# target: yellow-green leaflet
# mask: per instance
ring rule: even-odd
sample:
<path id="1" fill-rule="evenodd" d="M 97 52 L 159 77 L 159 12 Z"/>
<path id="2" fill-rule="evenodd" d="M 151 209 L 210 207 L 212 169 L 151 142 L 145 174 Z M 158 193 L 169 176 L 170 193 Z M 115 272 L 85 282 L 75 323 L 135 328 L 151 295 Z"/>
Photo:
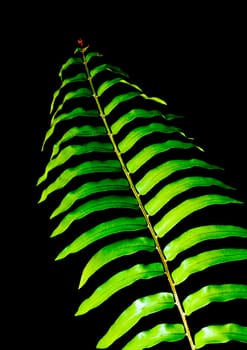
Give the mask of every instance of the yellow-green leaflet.
<path id="1" fill-rule="evenodd" d="M 61 111 L 64 105 L 64 103 L 70 100 L 84 97 L 88 97 L 87 98 L 92 96 L 92 93 L 90 89 L 88 88 L 78 88 L 78 89 L 74 91 L 70 91 L 66 93 L 61 104 L 58 107 L 54 113 L 52 118 L 51 120 L 51 124 L 52 124 L 55 117 L 58 112 Z"/>
<path id="2" fill-rule="evenodd" d="M 121 168 L 119 162 L 116 160 L 112 160 L 100 161 L 97 160 L 93 161 L 87 161 L 77 166 L 64 170 L 57 178 L 54 182 L 50 184 L 47 188 L 43 190 L 39 203 L 45 200 L 49 194 L 53 192 L 63 188 L 74 178 L 84 174 L 88 174 L 92 173 L 93 174 L 99 172 L 121 172 Z"/>
<path id="3" fill-rule="evenodd" d="M 166 178 L 170 175 L 177 171 L 188 169 L 195 167 L 199 167 L 207 169 L 216 169 L 223 170 L 221 167 L 207 163 L 207 162 L 197 159 L 191 159 L 187 160 L 181 159 L 177 159 L 175 160 L 169 160 L 166 162 L 159 165 L 155 168 L 148 171 L 141 180 L 140 179 L 136 185 L 137 190 L 140 194 L 144 195 L 150 191 L 154 186 L 162 180 Z"/>
<path id="4" fill-rule="evenodd" d="M 193 228 L 187 231 L 182 234 L 177 238 L 169 242 L 165 247 L 163 251 L 168 261 L 172 261 L 180 253 L 181 253 L 187 249 L 192 247 L 197 244 L 201 243 L 203 241 L 214 239 L 221 239 L 229 237 L 235 237 L 233 236 L 247 238 L 247 229 L 238 226 L 230 225 L 204 225 L 206 226 L 201 226 Z"/>
<path id="5" fill-rule="evenodd" d="M 194 147 L 201 149 L 197 146 L 192 143 L 188 142 L 185 142 L 177 140 L 172 140 L 172 139 L 165 142 L 152 144 L 144 148 L 132 158 L 127 162 L 127 167 L 130 173 L 134 173 L 143 165 L 149 160 L 156 155 L 167 151 L 173 149 L 186 149 Z"/>
<path id="6" fill-rule="evenodd" d="M 152 110 L 148 111 L 143 109 L 131 109 L 131 110 L 120 117 L 111 125 L 111 129 L 113 134 L 118 134 L 119 132 L 125 125 L 134 120 L 137 118 L 151 118 L 156 116 L 160 116 L 164 117 L 163 113 L 161 111 L 157 110 Z"/>
<path id="7" fill-rule="evenodd" d="M 113 98 L 112 101 L 107 104 L 104 109 L 104 113 L 106 116 L 110 114 L 113 110 L 115 108 L 121 103 L 125 102 L 135 97 L 140 96 L 140 93 L 138 92 L 132 91 L 127 93 L 119 95 Z"/>
<path id="8" fill-rule="evenodd" d="M 135 84 L 133 84 L 127 81 L 126 80 L 119 77 L 103 82 L 99 87 L 97 91 L 97 95 L 100 96 L 111 87 L 118 83 L 121 83 L 126 84 L 140 91 L 143 91 Z"/>
<path id="9" fill-rule="evenodd" d="M 75 316 L 82 315 L 102 304 L 106 300 L 118 291 L 141 279 L 148 279 L 163 275 L 164 274 L 163 265 L 160 263 L 152 263 L 147 265 L 141 264 L 137 264 L 130 268 L 120 272 L 116 274 L 108 280 L 95 290 L 91 296 L 82 302 L 77 311 Z"/>
<path id="10" fill-rule="evenodd" d="M 53 98 L 50 109 L 50 115 L 51 113 L 52 115 L 55 103 L 55 102 L 61 91 L 65 86 L 69 84 L 74 82 L 85 81 L 87 79 L 86 74 L 81 72 L 74 76 L 70 78 L 64 80 L 61 85 L 59 89 L 54 92 L 53 97 Z"/>
<path id="11" fill-rule="evenodd" d="M 116 340 L 126 333 L 136 324 L 144 317 L 161 310 L 169 309 L 175 306 L 173 295 L 174 294 L 170 293 L 164 292 L 146 296 L 136 300 L 129 306 L 123 311 L 114 323 L 109 329 L 105 335 L 101 338 L 97 345 L 97 348 L 104 349 L 110 346 Z"/>
<path id="12" fill-rule="evenodd" d="M 91 137 L 100 136 L 104 135 L 105 130 L 103 126 L 99 126 L 95 127 L 88 125 L 86 125 L 82 127 L 74 127 L 70 129 L 66 132 L 64 134 L 57 143 L 54 144 L 51 156 L 51 160 L 60 150 L 60 148 L 61 144 L 67 142 L 75 137 Z M 84 144 L 80 144 L 81 148 L 83 149 Z M 111 148 L 108 144 L 107 148 Z M 114 147 L 111 147 L 112 151 Z"/>
<path id="13" fill-rule="evenodd" d="M 143 250 L 151 252 L 155 250 L 155 245 L 153 239 L 146 237 L 138 237 L 131 239 L 126 239 L 115 242 L 104 247 L 100 250 L 94 255 L 93 255 L 84 268 L 82 274 L 79 285 L 79 288 L 81 288 L 93 274 L 106 264 L 113 260 L 123 256 L 133 254 Z"/>
<path id="14" fill-rule="evenodd" d="M 66 195 L 51 215 L 50 218 L 52 218 L 61 213 L 69 209 L 77 200 L 85 198 L 93 194 L 98 193 L 102 193 L 116 191 L 124 191 L 129 190 L 128 183 L 126 178 L 121 178 L 117 179 L 103 179 L 99 181 L 95 181 L 87 182 L 80 186 L 74 190 L 66 194 Z"/>
<path id="15" fill-rule="evenodd" d="M 162 188 L 150 201 L 145 204 L 145 208 L 149 215 L 154 215 L 165 205 L 173 198 L 178 195 L 194 187 L 219 186 L 228 189 L 233 189 L 233 187 L 225 184 L 221 181 L 211 177 L 201 176 L 192 176 L 188 177 L 185 177 L 174 182 L 170 183 Z"/>
<path id="16" fill-rule="evenodd" d="M 62 113 L 57 116 L 56 117 L 52 122 L 50 127 L 46 133 L 43 143 L 42 148 L 42 152 L 44 148 L 44 146 L 47 141 L 51 136 L 54 132 L 55 128 L 59 122 L 66 120 L 70 120 L 74 118 L 81 117 L 97 117 L 98 115 L 98 111 L 93 109 L 94 110 L 84 110 L 83 108 L 79 107 L 78 107 L 67 113 Z"/>
<path id="17" fill-rule="evenodd" d="M 94 57 L 100 57 L 104 56 L 100 53 L 96 51 L 92 51 L 86 54 L 86 59 L 87 63 L 91 61 L 90 60 Z"/>
<path id="18" fill-rule="evenodd" d="M 183 305 L 186 315 L 189 315 L 195 311 L 204 307 L 212 302 L 225 302 L 231 300 L 242 298 L 247 300 L 247 285 L 239 284 L 224 284 L 220 285 L 208 285 L 195 292 L 184 299 Z"/>
<path id="19" fill-rule="evenodd" d="M 60 78 L 61 80 L 62 78 L 62 73 L 70 66 L 74 64 L 81 64 L 82 62 L 81 58 L 76 57 L 72 57 L 70 58 L 62 65 L 58 74 Z"/>
<path id="20" fill-rule="evenodd" d="M 96 68 L 91 69 L 90 74 L 91 77 L 95 77 L 97 74 L 103 71 L 108 70 L 115 73 L 120 74 L 128 78 L 129 77 L 127 73 L 126 73 L 120 68 L 114 65 L 104 63 L 100 65 L 95 67 Z"/>
<path id="21" fill-rule="evenodd" d="M 145 95 L 147 94 L 142 93 L 141 96 L 145 99 L 157 102 L 158 103 L 166 106 L 167 104 L 163 99 L 155 96 L 150 96 L 152 97 Z"/>
<path id="22" fill-rule="evenodd" d="M 87 142 L 89 143 L 85 143 L 82 145 L 70 145 L 62 149 L 61 151 L 56 158 L 52 158 L 47 164 L 44 174 L 40 177 L 37 184 L 39 184 L 47 179 L 48 174 L 49 172 L 57 167 L 62 165 L 68 161 L 71 157 L 80 155 L 92 152 L 96 152 L 109 153 L 113 152 L 112 144 L 108 143 L 96 142 Z"/>
<path id="23" fill-rule="evenodd" d="M 118 146 L 121 152 L 124 153 L 131 149 L 135 144 L 135 143 L 143 137 L 147 135 L 149 135 L 155 132 L 172 133 L 179 132 L 180 130 L 181 129 L 174 127 L 164 125 L 166 124 L 156 123 L 151 123 L 151 124 L 135 128 L 118 144 Z"/>
<path id="24" fill-rule="evenodd" d="M 159 324 L 152 328 L 145 331 L 139 333 L 129 342 L 121 350 L 141 350 L 152 347 L 162 342 L 173 342 L 181 340 L 185 338 L 185 332 L 182 324 Z M 179 342 L 175 347 L 179 348 Z"/>
<path id="25" fill-rule="evenodd" d="M 215 205 L 219 205 L 231 203 L 242 204 L 242 202 L 231 197 L 222 195 L 214 194 L 208 194 L 188 199 L 183 202 L 179 204 L 162 217 L 162 218 L 154 227 L 155 232 L 157 233 L 158 237 L 162 237 L 169 231 L 179 222 L 186 217 L 194 212 L 204 208 L 208 206 Z"/>
<path id="26" fill-rule="evenodd" d="M 90 214 L 95 212 L 100 211 L 107 209 L 124 208 L 139 210 L 139 208 L 136 199 L 133 197 L 126 194 L 120 197 L 115 195 L 106 195 L 99 198 L 94 199 L 90 200 L 71 211 L 61 220 L 59 224 L 52 233 L 51 236 L 52 237 L 56 236 L 66 231 L 71 224 L 75 221 L 83 218 Z"/>
<path id="27" fill-rule="evenodd" d="M 115 234 L 119 234 L 122 232 L 129 232 L 143 230 L 146 226 L 146 221 L 141 215 L 140 217 L 134 218 L 124 217 L 117 218 L 112 220 L 103 222 L 88 230 L 79 235 L 73 242 L 68 245 L 60 252 L 56 258 L 56 260 L 62 259 L 69 255 L 77 252 L 81 250 L 100 239 Z"/>
<path id="28" fill-rule="evenodd" d="M 231 341 L 237 341 L 247 343 L 247 327 L 243 326 L 233 323 L 227 323 L 229 324 L 217 325 L 211 325 L 202 329 L 196 333 L 195 337 L 195 341 L 196 349 L 199 349 L 203 347 L 208 344 L 216 344 L 225 343 Z M 234 344 L 233 347 L 234 350 Z"/>
<path id="29" fill-rule="evenodd" d="M 218 249 L 204 252 L 192 257 L 186 259 L 181 263 L 179 267 L 172 272 L 172 276 L 176 284 L 179 284 L 186 280 L 190 275 L 201 271 L 206 269 L 206 268 L 214 266 L 219 264 L 223 264 L 227 262 L 236 261 L 247 259 L 247 249 L 229 248 L 225 248 L 221 249 Z"/>

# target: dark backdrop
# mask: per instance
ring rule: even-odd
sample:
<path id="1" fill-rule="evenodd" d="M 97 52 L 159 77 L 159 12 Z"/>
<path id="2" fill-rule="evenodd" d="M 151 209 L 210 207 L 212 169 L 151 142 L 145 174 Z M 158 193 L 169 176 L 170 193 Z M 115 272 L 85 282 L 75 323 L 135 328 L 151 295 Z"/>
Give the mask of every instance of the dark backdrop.
<path id="1" fill-rule="evenodd" d="M 37 3 L 21 10 L 29 14 L 17 22 L 11 43 L 15 48 L 11 55 L 14 61 L 14 69 L 18 91 L 24 106 L 22 115 L 14 114 L 23 130 L 22 135 L 23 152 L 28 161 L 24 164 L 17 151 L 18 165 L 16 171 L 22 173 L 24 167 L 28 190 L 24 189 L 24 183 L 17 186 L 22 190 L 17 202 L 18 212 L 22 212 L 18 226 L 19 230 L 14 230 L 16 235 L 15 246 L 17 261 L 14 263 L 12 297 L 8 310 L 10 328 L 15 337 L 9 337 L 9 342 L 18 341 L 27 349 L 35 349 L 38 345 L 56 349 L 63 345 L 70 349 L 87 348 L 83 346 L 83 334 L 79 335 L 82 326 L 73 315 L 73 309 L 78 303 L 74 287 L 78 280 L 77 271 L 68 270 L 66 274 L 61 275 L 50 254 L 51 249 L 46 220 L 35 204 L 39 196 L 35 186 L 37 179 L 43 171 L 40 148 L 50 120 L 49 110 L 53 92 L 59 87 L 58 72 L 61 66 L 73 53 L 78 37 L 83 37 L 85 42 L 105 55 L 107 61 L 120 67 L 130 75 L 131 80 L 140 86 L 147 94 L 160 97 L 166 100 L 168 113 L 183 114 L 187 119 L 187 128 L 196 141 L 210 153 L 212 161 L 224 167 L 230 183 L 237 187 L 241 196 L 247 199 L 246 174 L 246 76 L 246 21 L 244 15 L 244 5 L 223 3 L 216 8 L 215 3 L 203 2 L 187 5 L 182 1 L 167 5 L 167 1 L 155 1 L 144 6 L 142 2 L 104 2 L 89 4 L 82 1 L 78 3 L 60 3 L 44 7 Z M 22 204 L 28 196 L 30 200 L 27 210 Z"/>

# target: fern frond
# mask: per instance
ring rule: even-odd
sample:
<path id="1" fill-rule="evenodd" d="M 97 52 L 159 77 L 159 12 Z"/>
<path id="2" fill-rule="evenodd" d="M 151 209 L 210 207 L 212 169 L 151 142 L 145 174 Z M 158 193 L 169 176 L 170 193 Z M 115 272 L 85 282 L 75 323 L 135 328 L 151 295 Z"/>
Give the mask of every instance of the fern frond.
<path id="1" fill-rule="evenodd" d="M 55 257 L 56 261 L 82 254 L 86 260 L 79 280 L 79 289 L 83 299 L 74 315 L 84 317 L 97 308 L 104 318 L 111 312 L 110 322 L 102 331 L 100 338 L 95 339 L 96 349 L 118 349 L 133 350 L 150 348 L 155 349 L 160 343 L 170 344 L 170 349 L 195 350 L 218 343 L 223 350 L 225 343 L 247 344 L 247 322 L 238 321 L 229 310 L 230 303 L 237 302 L 239 313 L 247 304 L 247 281 L 229 274 L 230 269 L 239 269 L 247 265 L 247 228 L 233 220 L 228 212 L 242 210 L 245 204 L 237 196 L 236 189 L 223 180 L 224 168 L 209 162 L 202 148 L 189 138 L 176 122 L 182 117 L 167 112 L 167 103 L 161 98 L 146 95 L 140 87 L 131 81 L 128 75 L 119 67 L 106 63 L 102 54 L 79 45 L 73 57 L 63 64 L 59 72 L 61 85 L 54 93 L 50 110 L 51 124 L 44 138 L 42 149 L 47 158 L 47 164 L 36 185 L 41 187 L 40 203 L 51 202 L 51 238 L 65 237 L 66 243 Z M 118 301 L 119 310 L 104 310 L 114 298 Z M 223 305 L 228 311 L 224 313 L 225 321 L 219 320 Z M 137 284 L 143 286 L 132 294 Z"/>

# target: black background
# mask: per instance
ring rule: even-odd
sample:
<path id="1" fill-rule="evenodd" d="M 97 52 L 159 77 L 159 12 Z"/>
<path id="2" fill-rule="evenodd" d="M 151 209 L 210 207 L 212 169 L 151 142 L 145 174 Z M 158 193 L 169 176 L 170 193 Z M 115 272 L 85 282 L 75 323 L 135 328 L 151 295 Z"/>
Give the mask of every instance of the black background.
<path id="1" fill-rule="evenodd" d="M 246 174 L 246 51 L 246 25 L 244 5 L 235 2 L 216 6 L 214 2 L 196 2 L 189 5 L 182 2 L 155 1 L 146 3 L 142 1 L 86 3 L 82 1 L 78 3 L 59 3 L 44 7 L 38 4 L 20 8 L 20 14 L 17 22 L 11 18 L 13 33 L 9 42 L 11 49 L 4 55 L 11 59 L 14 80 L 11 84 L 17 90 L 17 96 L 11 99 L 11 111 L 16 121 L 15 138 L 17 145 L 14 152 L 15 165 L 12 174 L 18 191 L 11 197 L 10 206 L 12 214 L 9 223 L 11 246 L 9 253 L 11 301 L 7 308 L 9 330 L 14 336 L 9 338 L 9 344 L 16 341 L 27 349 L 34 349 L 40 345 L 57 349 L 62 345 L 71 343 L 70 349 L 74 349 L 78 344 L 80 325 L 73 315 L 75 305 L 79 302 L 75 297 L 78 278 L 76 271 L 61 275 L 53 260 L 46 219 L 37 207 L 38 192 L 36 186 L 37 179 L 44 170 L 40 148 L 50 120 L 49 110 L 53 92 L 59 87 L 58 71 L 63 63 L 72 55 L 79 37 L 106 57 L 106 61 L 120 67 L 130 75 L 131 80 L 140 86 L 147 94 L 163 98 L 168 103 L 167 112 L 186 116 L 188 133 L 210 154 L 212 161 L 224 167 L 228 181 L 238 188 L 241 198 L 247 198 Z M 81 349 L 83 345 L 83 335 L 81 335 Z M 77 342 L 72 339 L 76 333 Z M 14 113 L 12 107 L 18 107 Z"/>

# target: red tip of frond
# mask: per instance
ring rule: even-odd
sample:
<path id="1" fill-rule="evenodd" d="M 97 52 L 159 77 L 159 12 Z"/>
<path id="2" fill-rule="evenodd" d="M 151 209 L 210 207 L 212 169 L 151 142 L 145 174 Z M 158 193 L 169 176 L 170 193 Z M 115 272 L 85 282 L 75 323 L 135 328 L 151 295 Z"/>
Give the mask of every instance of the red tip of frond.
<path id="1" fill-rule="evenodd" d="M 82 38 L 79 38 L 77 41 L 78 45 L 81 47 L 82 47 L 84 43 Z"/>

